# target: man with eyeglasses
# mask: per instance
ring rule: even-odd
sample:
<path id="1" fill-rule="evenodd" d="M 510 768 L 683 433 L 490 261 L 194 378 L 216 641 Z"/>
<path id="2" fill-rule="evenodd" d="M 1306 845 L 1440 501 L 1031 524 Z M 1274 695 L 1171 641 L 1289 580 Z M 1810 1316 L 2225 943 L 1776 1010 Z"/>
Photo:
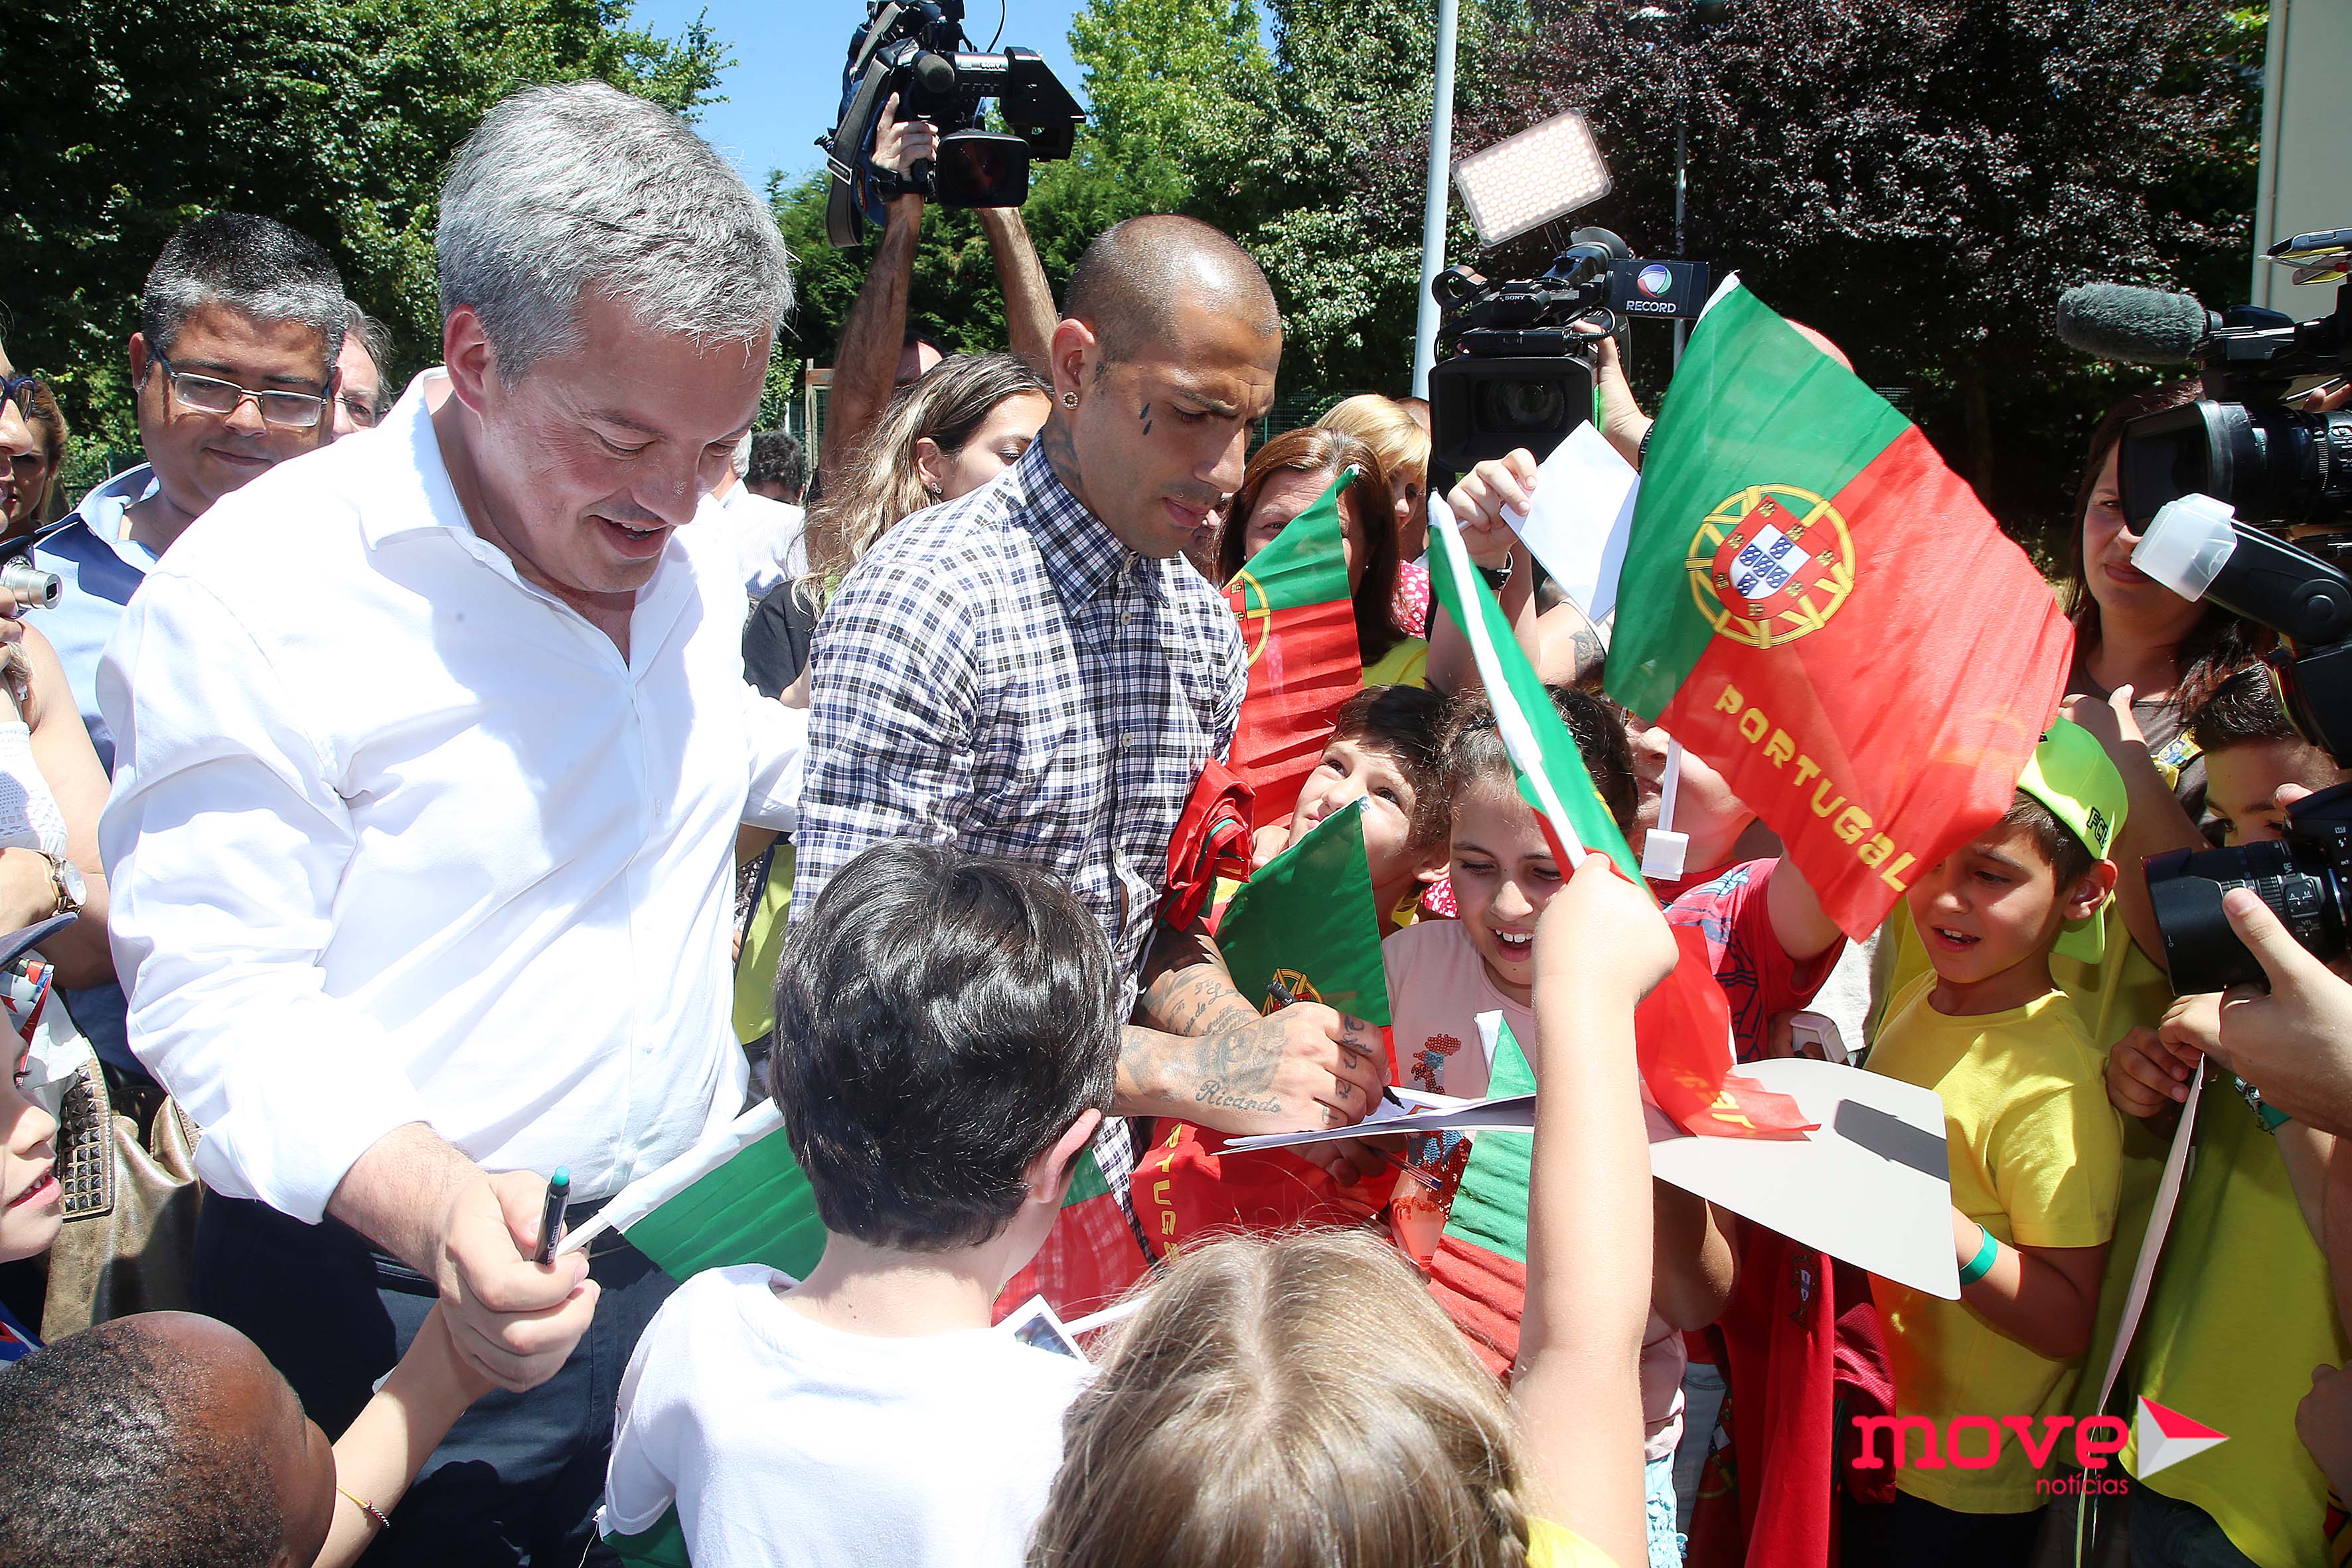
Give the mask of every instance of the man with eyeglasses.
<path id="1" fill-rule="evenodd" d="M 41 624 L 56 647 L 101 763 L 113 771 L 114 740 L 97 705 L 96 675 L 100 655 L 131 597 L 159 558 L 214 503 L 276 464 L 318 447 L 328 439 L 348 310 L 338 271 L 321 246 L 270 217 L 220 212 L 184 225 L 165 244 L 145 284 L 139 329 L 128 341 L 128 362 L 146 461 L 91 489 L 71 519 L 39 542 L 36 562 L 61 577 L 61 597 Z"/>

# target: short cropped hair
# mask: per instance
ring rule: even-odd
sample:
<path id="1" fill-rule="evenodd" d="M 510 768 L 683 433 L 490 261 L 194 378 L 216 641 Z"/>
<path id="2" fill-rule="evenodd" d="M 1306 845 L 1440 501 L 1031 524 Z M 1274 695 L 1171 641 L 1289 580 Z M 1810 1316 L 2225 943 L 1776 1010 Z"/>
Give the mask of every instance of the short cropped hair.
<path id="1" fill-rule="evenodd" d="M 2004 826 L 2022 828 L 2042 858 L 2052 866 L 2056 887 L 2062 894 L 2099 862 L 2099 858 L 2039 799 L 2019 789 L 2000 824 Z"/>
<path id="2" fill-rule="evenodd" d="M 9 1453 L 0 1470 L 0 1565 L 72 1563 L 81 1568 L 265 1568 L 278 1553 L 285 1522 L 273 1473 L 251 1450 L 224 1442 L 185 1412 L 204 1369 L 144 1331 L 136 1318 L 106 1322 L 58 1340 L 0 1372 L 0 1428 Z"/>
<path id="3" fill-rule="evenodd" d="M 1579 688 L 1553 685 L 1547 688 L 1558 713 L 1568 727 L 1597 793 L 1622 831 L 1632 825 L 1640 801 L 1631 746 L 1622 711 Z M 1482 692 L 1470 692 L 1455 697 L 1449 710 L 1444 752 L 1444 790 L 1451 811 L 1474 790 L 1494 782 L 1511 783 L 1516 775 L 1496 724 L 1494 711 Z"/>
<path id="4" fill-rule="evenodd" d="M 2210 695 L 2189 710 L 2186 725 L 2190 736 L 2201 752 L 2213 752 L 2239 746 L 2301 739 L 2284 711 L 2265 667 L 2244 668 L 2220 683 Z"/>
<path id="5" fill-rule="evenodd" d="M 743 478 L 749 482 L 775 484 L 796 494 L 805 487 L 805 458 L 800 441 L 785 431 L 773 430 L 753 433 L 749 460 Z"/>
<path id="6" fill-rule="evenodd" d="M 1003 1232 L 1024 1203 L 1025 1172 L 1087 1110 L 1108 1110 L 1118 1053 L 1120 977 L 1101 927 L 1059 880 L 1031 866 L 905 839 L 881 842 L 855 857 L 829 883 L 787 942 L 780 967 L 769 1085 L 826 1228 L 873 1246 L 940 1252 L 978 1246 Z"/>
<path id="7" fill-rule="evenodd" d="M 497 355 L 500 378 L 511 385 L 539 357 L 580 346 L 582 294 L 588 289 L 623 305 L 643 327 L 710 344 L 771 340 L 792 303 L 790 257 L 772 215 L 729 164 L 675 113 L 600 81 L 589 80 L 524 89 L 494 106 L 458 151 L 441 192 L 437 239 L 440 304 L 445 316 L 460 306 L 473 307 Z"/>
<path id="8" fill-rule="evenodd" d="M 219 304 L 266 325 L 297 322 L 318 331 L 322 342 L 320 381 L 330 376 L 347 327 L 347 306 L 341 277 L 326 250 L 316 241 L 271 218 L 245 213 L 220 211 L 182 225 L 166 241 L 146 279 L 140 308 L 140 331 L 152 353 L 172 353 L 185 320 L 205 305 Z"/>
<path id="9" fill-rule="evenodd" d="M 1064 318 L 1087 323 L 1096 333 L 1104 363 L 1133 360 L 1146 343 L 1162 336 L 1179 298 L 1205 292 L 1207 302 L 1223 312 L 1241 314 L 1266 336 L 1279 334 L 1280 320 L 1272 291 L 1256 262 L 1236 241 L 1207 223 L 1171 215 L 1147 215 L 1118 222 L 1092 240 L 1075 266 L 1065 295 Z"/>
<path id="10" fill-rule="evenodd" d="M 1447 713 L 1447 700 L 1440 693 L 1411 686 L 1394 685 L 1369 689 L 1351 695 L 1339 707 L 1332 740 L 1347 740 L 1394 760 L 1415 794 L 1408 843 L 1417 848 L 1443 843 L 1449 826 L 1450 810 L 1444 778 L 1444 752 Z"/>

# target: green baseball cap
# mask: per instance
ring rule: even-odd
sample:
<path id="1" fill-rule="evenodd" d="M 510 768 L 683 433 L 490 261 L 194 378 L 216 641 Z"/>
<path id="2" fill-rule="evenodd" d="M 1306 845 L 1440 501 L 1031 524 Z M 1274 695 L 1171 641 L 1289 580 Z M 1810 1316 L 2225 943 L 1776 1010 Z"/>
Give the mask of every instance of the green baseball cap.
<path id="1" fill-rule="evenodd" d="M 2127 795 L 2125 782 L 2097 739 L 2078 724 L 2061 716 L 2042 735 L 2016 787 L 2046 806 L 2097 858 L 2106 859 L 2126 815 Z M 2065 922 L 2053 949 L 2059 955 L 2095 964 L 2103 957 L 2106 911 L 2104 907 L 2085 920 Z"/>

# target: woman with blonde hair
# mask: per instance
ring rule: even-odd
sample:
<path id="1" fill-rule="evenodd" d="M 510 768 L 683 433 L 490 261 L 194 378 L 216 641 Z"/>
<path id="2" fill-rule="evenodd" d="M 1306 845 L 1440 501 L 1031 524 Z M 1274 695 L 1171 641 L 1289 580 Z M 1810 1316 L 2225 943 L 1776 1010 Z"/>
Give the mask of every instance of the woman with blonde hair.
<path id="1" fill-rule="evenodd" d="M 1181 1255 L 1111 1341 L 1096 1378 L 1065 1415 L 1064 1458 L 1031 1544 L 1029 1568 L 1603 1568 L 1650 1562 L 1638 1363 L 1650 1299 L 1651 1182 L 1633 1040 L 1633 1006 L 1674 964 L 1674 940 L 1649 898 L 1593 854 L 1546 905 L 1536 931 L 1537 1106 L 1528 1215 L 1527 1290 L 1518 1355 L 1508 1394 L 1487 1372 L 1408 1264 L 1378 1238 L 1347 1230 L 1220 1239 Z"/>
<path id="2" fill-rule="evenodd" d="M 775 696 L 791 688 L 806 668 L 810 640 L 824 600 L 881 535 L 913 513 L 976 490 L 1016 462 L 1034 439 L 1050 408 L 1049 387 L 1028 364 L 1008 353 L 950 356 L 898 392 L 870 431 L 857 458 L 841 470 L 838 485 L 809 506 L 805 528 L 809 574 L 772 590 L 755 608 L 743 634 L 746 679 L 766 695 Z"/>
<path id="3" fill-rule="evenodd" d="M 1429 616 L 1430 587 L 1426 567 L 1417 564 L 1425 552 L 1427 537 L 1427 470 L 1432 448 L 1430 433 L 1399 400 L 1366 393 L 1344 399 L 1318 418 L 1318 426 L 1355 436 L 1371 449 L 1388 478 L 1394 513 L 1401 566 L 1394 607 L 1396 624 L 1425 637 Z"/>
<path id="4" fill-rule="evenodd" d="M 1345 556 L 1366 686 L 1425 685 L 1426 643 L 1398 626 L 1393 611 L 1398 560 L 1387 475 L 1370 448 L 1353 435 L 1310 425 L 1277 435 L 1252 456 L 1226 512 L 1218 551 L 1216 582 L 1230 582 L 1249 560 L 1314 504 L 1342 472 L 1356 472 L 1339 497 Z"/>

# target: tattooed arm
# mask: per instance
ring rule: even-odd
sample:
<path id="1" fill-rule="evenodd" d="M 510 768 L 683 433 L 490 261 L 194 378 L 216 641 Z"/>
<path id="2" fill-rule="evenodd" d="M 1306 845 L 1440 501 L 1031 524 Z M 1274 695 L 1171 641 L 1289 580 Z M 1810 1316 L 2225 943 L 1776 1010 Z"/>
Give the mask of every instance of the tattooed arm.
<path id="1" fill-rule="evenodd" d="M 1370 1111 L 1386 1082 L 1385 1054 L 1376 1028 L 1317 1004 L 1300 1003 L 1265 1016 L 1238 993 L 1204 927 L 1197 923 L 1183 931 L 1163 930 L 1145 977 L 1139 1020 L 1125 1029 L 1114 1109 L 1120 1114 L 1173 1116 L 1227 1132 L 1246 1133 L 1352 1124 Z"/>
<path id="2" fill-rule="evenodd" d="M 1542 679 L 1549 685 L 1578 685 L 1601 679 L 1608 652 L 1608 628 L 1593 622 L 1574 602 L 1562 597 L 1561 602 L 1538 617 L 1535 625 L 1536 663 Z"/>

